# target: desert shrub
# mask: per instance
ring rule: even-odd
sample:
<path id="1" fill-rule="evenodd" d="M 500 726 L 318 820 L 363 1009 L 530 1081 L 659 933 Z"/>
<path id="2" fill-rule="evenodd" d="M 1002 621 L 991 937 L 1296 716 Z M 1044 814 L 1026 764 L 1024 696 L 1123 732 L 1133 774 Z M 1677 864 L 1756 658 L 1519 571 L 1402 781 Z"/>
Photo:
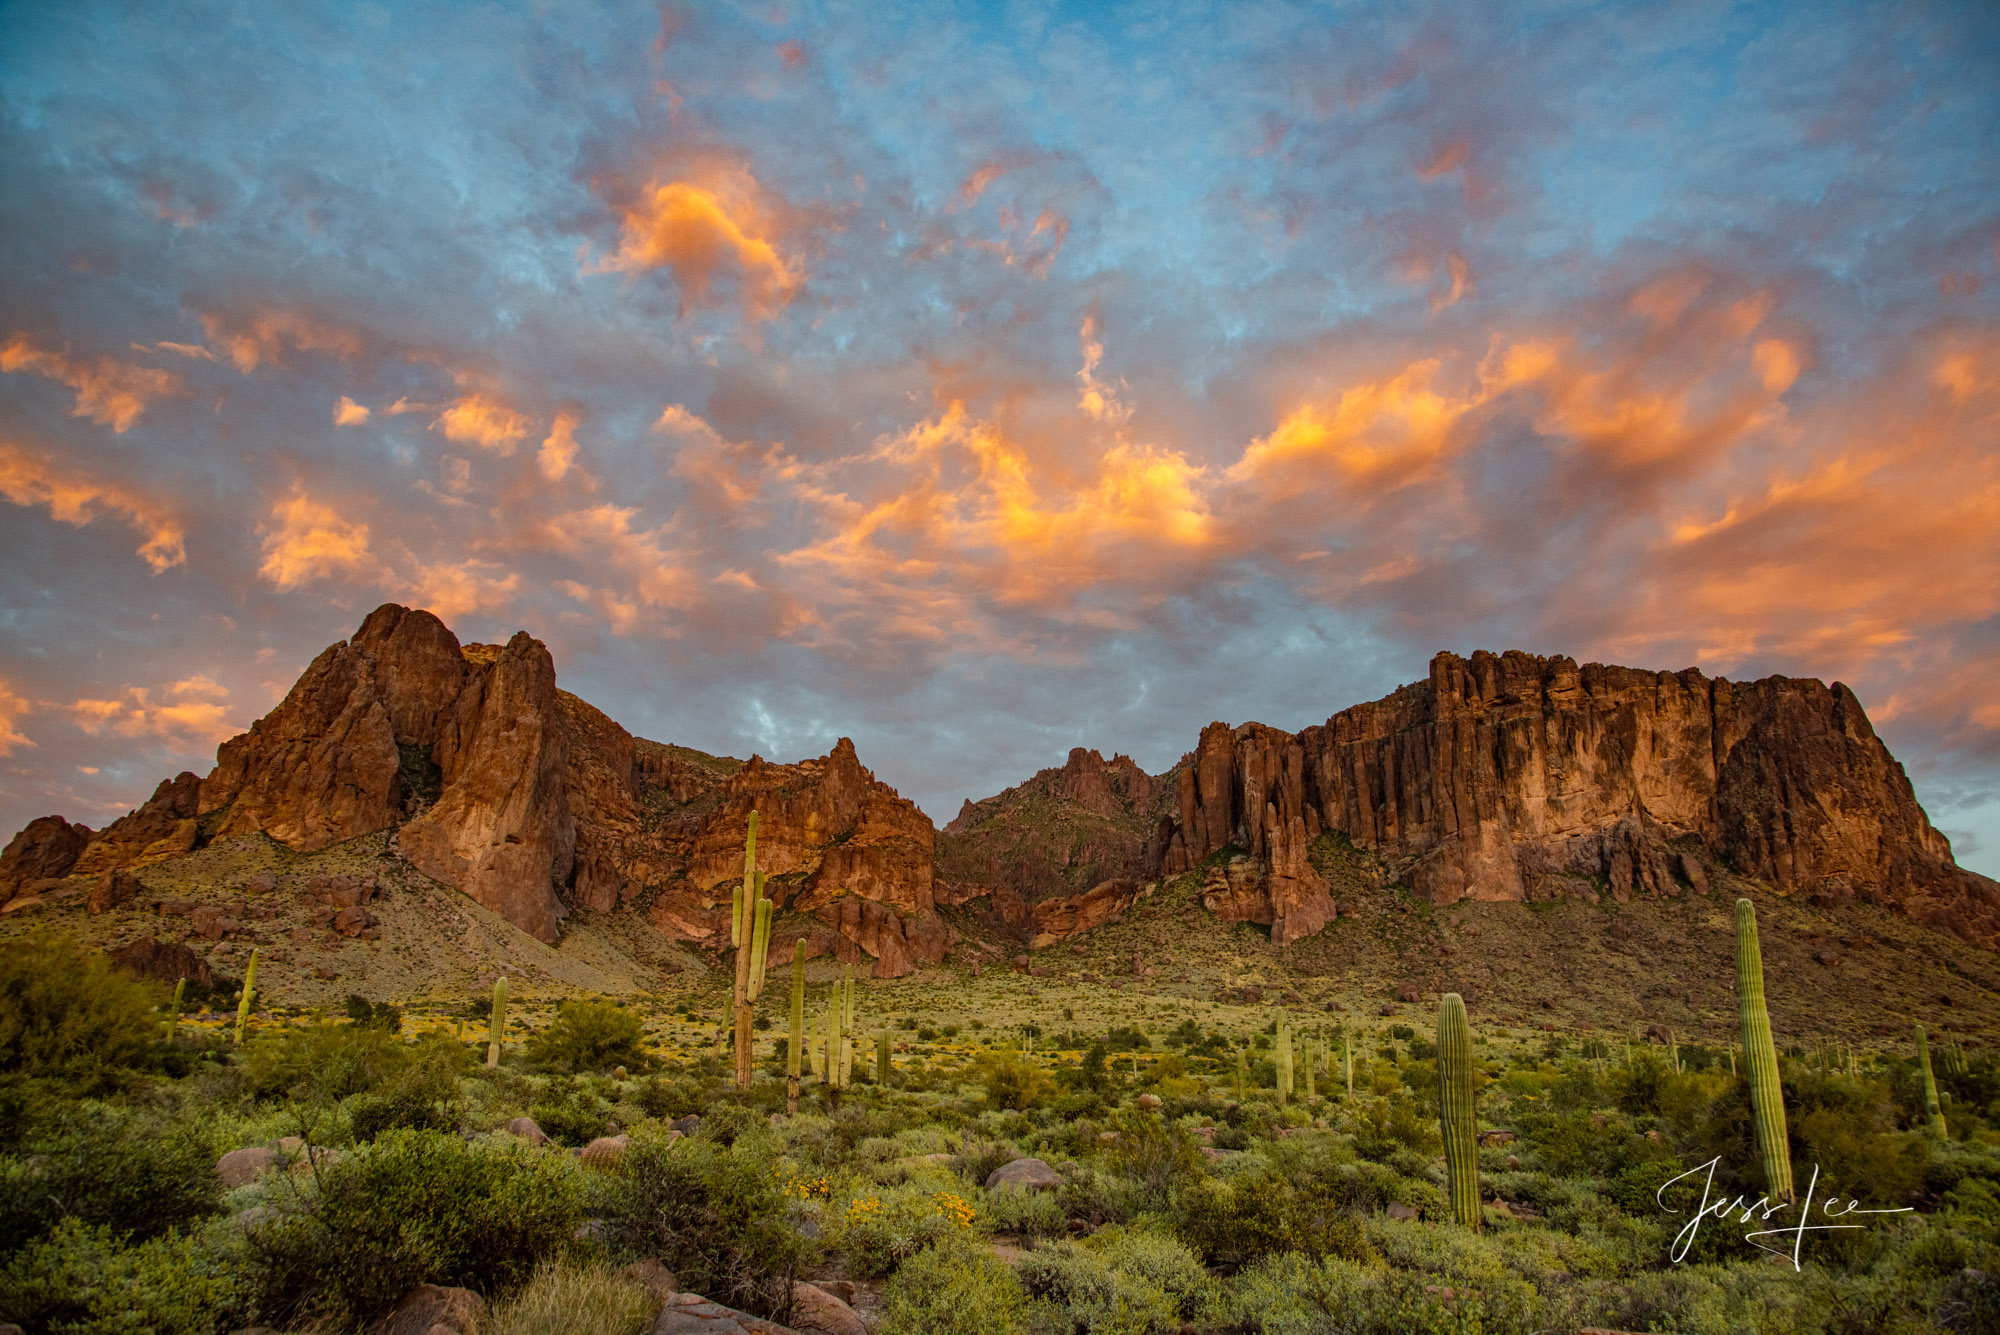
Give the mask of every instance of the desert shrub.
<path id="1" fill-rule="evenodd" d="M 765 1143 L 747 1137 L 730 1149 L 701 1137 L 674 1141 L 641 1132 L 620 1159 L 616 1171 L 601 1175 L 596 1206 L 603 1219 L 605 1240 L 619 1255 L 658 1258 L 672 1270 L 684 1288 L 783 1322 L 791 1307 L 791 1283 L 817 1255 L 818 1246 L 795 1227 L 774 1154 Z"/>
<path id="2" fill-rule="evenodd" d="M 1317 1259 L 1333 1255 L 1359 1260 L 1370 1253 L 1358 1221 L 1342 1208 L 1342 1191 L 1324 1178 L 1297 1184 L 1282 1173 L 1267 1167 L 1240 1173 L 1229 1179 L 1191 1178 L 1173 1192 L 1172 1209 L 1176 1234 L 1207 1262 L 1240 1267 L 1272 1253 L 1292 1251 Z"/>
<path id="3" fill-rule="evenodd" d="M 703 1105 L 698 1089 L 690 1082 L 672 1081 L 661 1075 L 652 1075 L 640 1082 L 634 1098 L 647 1116 L 663 1120 L 673 1120 L 698 1111 Z"/>
<path id="4" fill-rule="evenodd" d="M 1497 1300 L 1488 1290 L 1423 1273 L 1360 1266 L 1337 1257 L 1318 1262 L 1296 1254 L 1279 1254 L 1264 1259 L 1240 1275 L 1228 1304 L 1238 1329 L 1269 1335 L 1493 1335 L 1535 1329 L 1523 1321 L 1517 1304 Z"/>
<path id="5" fill-rule="evenodd" d="M 986 1090 L 987 1107 L 995 1109 L 1023 1110 L 1035 1107 L 1054 1091 L 1055 1086 L 1041 1068 L 1013 1053 L 998 1051 L 983 1055 L 979 1063 L 981 1078 Z"/>
<path id="6" fill-rule="evenodd" d="M 1426 1115 L 1416 1100 L 1403 1094 L 1364 1104 L 1354 1115 L 1354 1132 L 1357 1150 L 1367 1158 L 1386 1162 L 1397 1148 L 1410 1149 L 1426 1156 L 1442 1153 L 1442 1145 L 1435 1115 Z"/>
<path id="7" fill-rule="evenodd" d="M 1114 1272 L 1143 1280 L 1163 1291 L 1181 1318 L 1192 1318 L 1201 1310 L 1214 1285 L 1196 1256 L 1184 1244 L 1169 1236 L 1136 1228 L 1115 1227 L 1104 1229 L 1089 1239 L 1086 1246 L 1098 1255 Z"/>
<path id="8" fill-rule="evenodd" d="M 958 1191 L 941 1187 L 937 1179 L 916 1179 L 898 1187 L 858 1189 L 843 1203 L 837 1223 L 837 1237 L 851 1272 L 872 1277 L 889 1273 L 919 1251 L 932 1245 L 949 1244 L 975 1232 L 976 1207 Z"/>
<path id="9" fill-rule="evenodd" d="M 402 1022 L 402 1009 L 384 1001 L 372 1002 L 358 994 L 349 994 L 345 999 L 344 1008 L 351 1021 L 358 1026 L 380 1029 L 391 1034 L 399 1033 Z"/>
<path id="10" fill-rule="evenodd" d="M 258 1098 L 289 1098 L 303 1102 L 329 1104 L 369 1090 L 401 1073 L 409 1058 L 403 1046 L 384 1030 L 344 1024 L 326 1023 L 262 1033 L 253 1040 L 242 1067 L 246 1091 Z"/>
<path id="11" fill-rule="evenodd" d="M 950 1165 L 957 1174 L 972 1185 L 982 1186 L 994 1171 L 1019 1158 L 1023 1157 L 1015 1147 L 1004 1142 L 989 1142 L 967 1139 Z"/>
<path id="12" fill-rule="evenodd" d="M 206 1122 L 86 1102 L 42 1122 L 17 1156 L 0 1157 L 0 1254 L 18 1248 L 67 1220 L 108 1229 L 141 1241 L 187 1226 L 220 1209 L 220 1190 L 214 1173 L 215 1147 Z"/>
<path id="13" fill-rule="evenodd" d="M 348 1105 L 350 1127 L 355 1141 L 371 1140 L 384 1131 L 397 1128 L 456 1131 L 464 1115 L 464 1099 L 459 1082 L 460 1072 L 470 1066 L 470 1055 L 461 1045 L 438 1038 L 422 1045 L 418 1054 L 396 1079 L 381 1090 L 357 1095 Z"/>
<path id="14" fill-rule="evenodd" d="M 1052 1237 L 1063 1233 L 1067 1223 L 1067 1216 L 1057 1195 L 1047 1191 L 1034 1191 L 1006 1188 L 986 1194 L 983 1215 L 984 1222 L 996 1232 L 1023 1234 L 1032 1237 Z"/>
<path id="15" fill-rule="evenodd" d="M 513 1297 L 498 1304 L 480 1325 L 480 1335 L 638 1335 L 653 1317 L 657 1304 L 649 1291 L 604 1265 L 586 1266 L 554 1262 L 538 1269 L 525 1288 Z"/>
<path id="16" fill-rule="evenodd" d="M 112 1330 L 140 1335 L 211 1335 L 240 1302 L 233 1254 L 209 1233 L 173 1234 L 132 1244 L 114 1229 L 70 1218 L 46 1236 L 13 1255 L 0 1270 L 0 1317 L 29 1329 L 69 1335 Z"/>
<path id="17" fill-rule="evenodd" d="M 606 1071 L 620 1065 L 636 1069 L 645 1063 L 643 1022 L 636 1014 L 607 1002 L 572 1001 L 563 1004 L 554 1023 L 528 1038 L 526 1056 L 538 1068 L 565 1072 Z"/>
<path id="18" fill-rule="evenodd" d="M 503 1293 L 525 1281 L 543 1261 L 561 1257 L 573 1246 L 583 1200 L 578 1172 L 568 1158 L 520 1146 L 497 1147 L 466 1143 L 453 1134 L 395 1129 L 320 1171 L 318 1196 L 250 1231 L 259 1315 L 285 1320 L 314 1314 L 366 1319 L 384 1310 L 418 1283 L 465 1286 L 489 1295 Z"/>
<path id="19" fill-rule="evenodd" d="M 74 1083 L 115 1079 L 114 1071 L 146 1064 L 159 1031 L 152 991 L 116 968 L 104 955 L 81 946 L 72 937 L 37 932 L 0 945 L 0 1073 L 62 1076 Z"/>
<path id="20" fill-rule="evenodd" d="M 1162 1204 L 1176 1183 L 1201 1171 L 1204 1160 L 1191 1133 L 1154 1113 L 1129 1109 L 1114 1113 L 1109 1128 L 1120 1137 L 1107 1148 L 1106 1161 L 1113 1170 L 1136 1180 Z"/>
<path id="21" fill-rule="evenodd" d="M 552 1141 L 565 1146 L 579 1146 L 603 1135 L 606 1129 L 606 1118 L 602 1103 L 583 1082 L 573 1079 L 552 1078 L 545 1086 L 529 1110 L 529 1115 Z"/>
<path id="22" fill-rule="evenodd" d="M 1143 1276 L 1114 1269 L 1103 1256 L 1066 1240 L 1039 1247 L 1020 1264 L 1019 1280 L 1033 1302 L 1032 1320 L 1038 1329 L 1069 1335 L 1149 1335 L 1155 1332 L 1179 1330 L 1177 1306 L 1160 1285 Z"/>
<path id="23" fill-rule="evenodd" d="M 928 1248 L 914 1255 L 900 1268 L 888 1286 L 883 1335 L 1025 1335 L 1023 1316 L 1025 1301 L 1019 1280 L 1011 1269 L 983 1249 L 962 1240 Z"/>

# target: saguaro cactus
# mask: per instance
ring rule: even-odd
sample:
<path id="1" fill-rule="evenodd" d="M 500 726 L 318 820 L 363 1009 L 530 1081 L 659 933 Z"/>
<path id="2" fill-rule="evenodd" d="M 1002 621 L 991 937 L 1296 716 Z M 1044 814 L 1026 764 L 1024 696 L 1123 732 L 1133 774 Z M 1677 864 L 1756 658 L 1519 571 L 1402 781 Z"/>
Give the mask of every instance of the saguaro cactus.
<path id="1" fill-rule="evenodd" d="M 1483 1211 L 1479 1192 L 1473 1056 L 1467 1015 L 1460 993 L 1445 993 L 1439 1003 L 1437 1058 L 1440 1094 L 1440 1120 L 1449 1180 L 1449 1192 L 1454 1215 L 1459 1222 L 1476 1231 L 1482 1227 Z"/>
<path id="2" fill-rule="evenodd" d="M 1351 1031 L 1344 1019 L 1342 1028 L 1346 1091 L 1347 1100 L 1351 1102 L 1354 1098 L 1354 1086 L 1352 1038 Z"/>
<path id="3" fill-rule="evenodd" d="M 1310 1040 L 1305 1045 L 1305 1097 L 1309 1104 L 1316 1099 L 1316 1088 L 1315 1073 L 1318 1062 L 1316 1048 Z"/>
<path id="4" fill-rule="evenodd" d="M 886 1086 L 889 1081 L 892 1067 L 890 1041 L 887 1031 L 878 1031 L 876 1038 L 876 1071 L 875 1075 L 877 1083 Z"/>
<path id="5" fill-rule="evenodd" d="M 1247 1064 L 1245 1050 L 1239 1047 L 1236 1053 L 1236 1096 L 1239 1103 L 1245 1099 L 1246 1095 Z"/>
<path id="6" fill-rule="evenodd" d="M 1754 907 L 1747 898 L 1736 902 L 1736 967 L 1745 1069 L 1767 1188 L 1772 1199 L 1791 1202 L 1795 1197 L 1779 1068 L 1765 1000 L 1760 950 Z"/>
<path id="7" fill-rule="evenodd" d="M 856 1013 L 855 984 L 852 964 L 844 967 L 840 1021 L 839 1084 L 844 1088 L 851 1084 Z"/>
<path id="8" fill-rule="evenodd" d="M 182 1008 L 185 990 L 186 977 L 182 975 L 177 981 L 171 1000 L 167 1022 L 165 1039 L 169 1046 L 173 1042 Z"/>
<path id="9" fill-rule="evenodd" d="M 489 1030 L 489 1042 L 486 1064 L 490 1069 L 499 1066 L 506 1023 L 507 993 L 505 976 L 496 979 L 493 991 Z"/>
<path id="10" fill-rule="evenodd" d="M 788 1114 L 797 1115 L 805 1038 L 804 1031 L 804 1006 L 806 945 L 802 938 L 796 941 L 793 957 L 789 1036 L 787 1047 L 787 1094 Z"/>
<path id="11" fill-rule="evenodd" d="M 737 1088 L 747 1090 L 751 1087 L 753 1071 L 752 1003 L 761 995 L 765 977 L 773 904 L 763 893 L 766 876 L 755 867 L 757 812 L 753 809 L 747 820 L 744 878 L 733 897 L 732 943 L 736 948 L 734 996 L 735 1069 Z"/>
<path id="12" fill-rule="evenodd" d="M 234 1034 L 234 1043 L 239 1047 L 243 1041 L 248 1017 L 252 1008 L 255 991 L 258 951 L 253 947 L 246 970 L 240 998 Z"/>
<path id="13" fill-rule="evenodd" d="M 1290 1031 L 1286 1021 L 1282 1016 L 1277 1022 L 1276 1049 L 1276 1081 L 1278 1100 L 1282 1106 L 1292 1098 L 1294 1081 L 1293 1047 Z"/>
<path id="14" fill-rule="evenodd" d="M 1934 1075 L 1924 1026 L 1919 1022 L 1915 1027 L 1916 1043 L 1921 1074 L 1927 1121 L 1927 1131 L 1932 1137 L 1940 1139 L 1946 1138 L 1947 1132 Z"/>

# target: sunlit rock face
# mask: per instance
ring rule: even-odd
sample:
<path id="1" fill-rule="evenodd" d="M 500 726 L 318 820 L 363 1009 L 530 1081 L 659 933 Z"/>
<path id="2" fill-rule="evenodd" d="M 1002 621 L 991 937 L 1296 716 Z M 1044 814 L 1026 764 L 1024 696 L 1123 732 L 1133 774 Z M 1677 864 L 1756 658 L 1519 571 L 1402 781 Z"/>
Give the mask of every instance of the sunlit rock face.
<path id="1" fill-rule="evenodd" d="M 1299 849 L 1326 830 L 1385 857 L 1415 889 L 1442 905 L 1464 899 L 1517 900 L 1608 893 L 1619 898 L 1707 885 L 1707 868 L 1719 862 L 1784 892 L 1881 903 L 1983 943 L 2000 939 L 2000 886 L 1953 864 L 1948 843 L 1928 822 L 1901 767 L 1877 737 L 1857 699 L 1843 685 L 1776 677 L 1740 685 L 1690 669 L 1675 674 L 1576 663 L 1568 658 L 1483 653 L 1434 657 L 1429 678 L 1292 735 L 1259 725 L 1211 725 L 1177 775 L 1176 809 L 1162 844 L 1158 870 L 1171 875 L 1235 846 L 1268 871 L 1269 890 L 1243 885 L 1218 887 L 1218 912 L 1272 924 L 1290 940 L 1316 929 L 1324 892 Z"/>

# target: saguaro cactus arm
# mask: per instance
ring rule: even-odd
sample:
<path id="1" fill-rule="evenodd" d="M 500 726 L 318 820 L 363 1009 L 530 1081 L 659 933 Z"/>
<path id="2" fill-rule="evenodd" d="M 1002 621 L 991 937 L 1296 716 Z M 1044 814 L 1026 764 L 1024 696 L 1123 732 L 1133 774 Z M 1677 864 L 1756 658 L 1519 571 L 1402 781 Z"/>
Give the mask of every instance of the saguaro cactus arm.
<path id="1" fill-rule="evenodd" d="M 1943 1139 L 1948 1135 L 1934 1076 L 1926 1033 L 1923 1025 L 1919 1023 L 1914 1026 L 1926 1113 L 1928 1134 L 1936 1138 Z"/>
<path id="2" fill-rule="evenodd" d="M 243 1043 L 248 1016 L 252 1008 L 255 992 L 258 952 L 253 948 L 247 966 L 240 999 L 234 1034 L 234 1043 L 239 1046 Z"/>
<path id="3" fill-rule="evenodd" d="M 503 976 L 495 980 L 492 1001 L 489 1029 L 489 1043 L 486 1064 L 490 1069 L 499 1066 L 506 1022 L 507 998 L 506 980 Z"/>

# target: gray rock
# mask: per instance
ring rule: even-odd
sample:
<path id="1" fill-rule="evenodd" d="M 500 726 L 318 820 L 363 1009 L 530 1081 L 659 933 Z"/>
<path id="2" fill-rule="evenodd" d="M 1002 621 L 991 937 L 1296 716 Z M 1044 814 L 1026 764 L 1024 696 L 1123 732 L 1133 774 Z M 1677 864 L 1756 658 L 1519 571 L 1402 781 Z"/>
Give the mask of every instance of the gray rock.
<path id="1" fill-rule="evenodd" d="M 697 1133 L 702 1119 L 699 1114 L 690 1114 L 671 1123 L 671 1128 L 681 1134 L 691 1136 Z"/>
<path id="2" fill-rule="evenodd" d="M 230 1151 L 218 1160 L 216 1172 L 224 1190 L 232 1190 L 247 1184 L 266 1172 L 276 1171 L 282 1164 L 282 1156 L 278 1150 L 264 1146 L 253 1146 Z"/>
<path id="3" fill-rule="evenodd" d="M 509 1133 L 538 1145 L 547 1145 L 548 1137 L 531 1117 L 522 1116 L 511 1119 L 504 1127 Z"/>
<path id="4" fill-rule="evenodd" d="M 683 1293 L 669 1300 L 651 1327 L 649 1335 L 799 1335 L 796 1331 L 708 1300 L 700 1295 Z"/>
<path id="5" fill-rule="evenodd" d="M 1054 1190 L 1064 1185 L 1061 1176 L 1043 1160 L 1036 1158 L 1021 1158 L 993 1170 L 984 1184 L 989 1191 L 1002 1187 L 1011 1186 L 1037 1190 Z"/>
<path id="6" fill-rule="evenodd" d="M 869 1335 L 869 1329 L 847 1302 L 811 1283 L 795 1282 L 793 1286 L 794 1307 L 792 1321 L 796 1329 L 807 1332 L 822 1332 L 826 1335 Z"/>
<path id="7" fill-rule="evenodd" d="M 1393 1202 L 1387 1208 L 1388 1218 L 1399 1220 L 1416 1220 L 1420 1213 L 1413 1207 L 1401 1202 Z"/>
<path id="8" fill-rule="evenodd" d="M 423 1284 L 410 1291 L 390 1312 L 368 1328 L 368 1335 L 475 1335 L 486 1314 L 486 1305 L 479 1295 L 469 1290 Z"/>
<path id="9" fill-rule="evenodd" d="M 627 1264 L 618 1272 L 620 1277 L 645 1289 L 656 1301 L 664 1303 L 676 1296 L 679 1291 L 677 1277 L 658 1259 L 647 1259 Z"/>

